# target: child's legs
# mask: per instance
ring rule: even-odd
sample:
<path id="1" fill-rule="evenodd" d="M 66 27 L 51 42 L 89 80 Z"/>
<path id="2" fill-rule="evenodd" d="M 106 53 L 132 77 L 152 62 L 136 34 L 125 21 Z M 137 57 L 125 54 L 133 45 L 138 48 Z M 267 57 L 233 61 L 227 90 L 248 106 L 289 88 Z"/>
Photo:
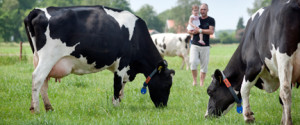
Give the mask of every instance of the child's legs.
<path id="1" fill-rule="evenodd" d="M 203 41 L 203 34 L 201 32 L 199 35 L 200 41 Z"/>

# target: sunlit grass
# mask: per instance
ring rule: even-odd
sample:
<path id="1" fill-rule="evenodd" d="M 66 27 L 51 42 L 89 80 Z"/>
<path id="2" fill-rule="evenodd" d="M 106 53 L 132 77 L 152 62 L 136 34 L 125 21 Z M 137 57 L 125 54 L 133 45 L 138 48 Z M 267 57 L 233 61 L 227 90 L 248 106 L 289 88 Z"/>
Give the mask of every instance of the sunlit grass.
<path id="1" fill-rule="evenodd" d="M 40 99 L 40 114 L 31 114 L 29 110 L 30 106 L 31 92 L 31 75 L 33 71 L 32 56 L 28 55 L 28 61 L 20 61 L 17 59 L 9 59 L 12 57 L 0 56 L 0 62 L 0 124 L 58 124 L 154 124 L 203 124 L 214 125 L 218 124 L 222 125 L 245 124 L 242 115 L 236 113 L 234 108 L 226 115 L 217 119 L 205 119 L 204 116 L 209 98 L 205 90 L 209 85 L 211 80 L 210 76 L 216 68 L 223 70 L 238 45 L 234 44 L 232 45 L 212 45 L 210 59 L 208 74 L 206 78 L 204 87 L 193 87 L 191 72 L 186 70 L 180 70 L 182 60 L 178 57 L 166 58 L 169 64 L 169 68 L 174 69 L 176 72 L 171 90 L 168 107 L 163 109 L 159 108 L 155 108 L 148 94 L 142 95 L 140 90 L 145 79 L 143 75 L 139 74 L 134 81 L 126 84 L 124 92 L 125 96 L 119 107 L 112 106 L 113 86 L 113 74 L 106 70 L 102 72 L 80 76 L 74 75 L 70 75 L 62 79 L 61 83 L 55 83 L 53 78 L 49 83 L 49 89 L 48 91 L 50 100 L 54 109 L 54 112 L 45 112 L 41 96 Z M 280 124 L 282 109 L 278 99 L 278 90 L 274 93 L 269 94 L 254 87 L 251 92 L 250 99 L 251 107 L 255 114 L 256 120 L 255 124 Z M 300 124 L 300 116 L 299 103 L 300 101 L 298 88 L 293 90 L 292 117 L 294 124 Z M 18 44 L 13 46 L 9 49 L 3 49 L 10 46 L 0 44 L 0 54 L 18 53 Z M 31 54 L 30 46 L 26 45 L 25 49 L 27 54 Z"/>

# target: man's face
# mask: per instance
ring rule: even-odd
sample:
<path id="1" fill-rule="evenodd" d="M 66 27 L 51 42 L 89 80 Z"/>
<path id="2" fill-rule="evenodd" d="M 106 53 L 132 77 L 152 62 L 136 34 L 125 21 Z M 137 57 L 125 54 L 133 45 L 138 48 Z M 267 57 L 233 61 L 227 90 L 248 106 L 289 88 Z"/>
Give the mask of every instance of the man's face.
<path id="1" fill-rule="evenodd" d="M 201 5 L 200 8 L 200 12 L 202 17 L 206 17 L 207 16 L 208 8 L 206 5 Z"/>

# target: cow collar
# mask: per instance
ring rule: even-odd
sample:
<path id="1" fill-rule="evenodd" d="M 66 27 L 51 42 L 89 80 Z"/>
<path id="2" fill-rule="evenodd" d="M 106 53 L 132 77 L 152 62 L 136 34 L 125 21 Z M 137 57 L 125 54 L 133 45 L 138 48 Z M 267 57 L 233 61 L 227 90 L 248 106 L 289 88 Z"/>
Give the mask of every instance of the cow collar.
<path id="1" fill-rule="evenodd" d="M 230 90 L 230 92 L 234 98 L 236 103 L 237 103 L 237 108 L 236 110 L 240 115 L 243 111 L 243 107 L 242 109 L 241 102 L 242 100 L 238 98 L 238 97 L 234 91 L 231 85 L 231 84 L 226 77 L 222 71 L 221 72 L 223 79 L 223 81 L 228 89 Z"/>
<path id="2" fill-rule="evenodd" d="M 141 93 L 144 94 L 147 92 L 147 87 L 149 82 L 155 73 L 158 71 L 160 72 L 163 67 L 164 66 L 159 66 L 159 67 L 154 69 L 154 70 L 147 78 L 143 85 L 142 90 L 141 88 Z"/>

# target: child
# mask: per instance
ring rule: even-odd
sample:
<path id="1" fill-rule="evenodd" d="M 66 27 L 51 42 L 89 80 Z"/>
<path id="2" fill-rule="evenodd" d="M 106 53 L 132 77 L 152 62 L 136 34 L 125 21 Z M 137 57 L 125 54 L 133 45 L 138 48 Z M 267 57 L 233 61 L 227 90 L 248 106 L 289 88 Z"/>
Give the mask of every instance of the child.
<path id="1" fill-rule="evenodd" d="M 189 24 L 188 22 L 187 30 L 191 31 L 195 29 L 200 25 L 199 14 L 199 6 L 197 5 L 193 5 L 192 8 L 192 14 L 189 19 Z M 205 45 L 205 42 L 203 40 L 203 34 L 201 33 L 199 34 L 200 40 L 198 42 L 203 45 Z"/>

